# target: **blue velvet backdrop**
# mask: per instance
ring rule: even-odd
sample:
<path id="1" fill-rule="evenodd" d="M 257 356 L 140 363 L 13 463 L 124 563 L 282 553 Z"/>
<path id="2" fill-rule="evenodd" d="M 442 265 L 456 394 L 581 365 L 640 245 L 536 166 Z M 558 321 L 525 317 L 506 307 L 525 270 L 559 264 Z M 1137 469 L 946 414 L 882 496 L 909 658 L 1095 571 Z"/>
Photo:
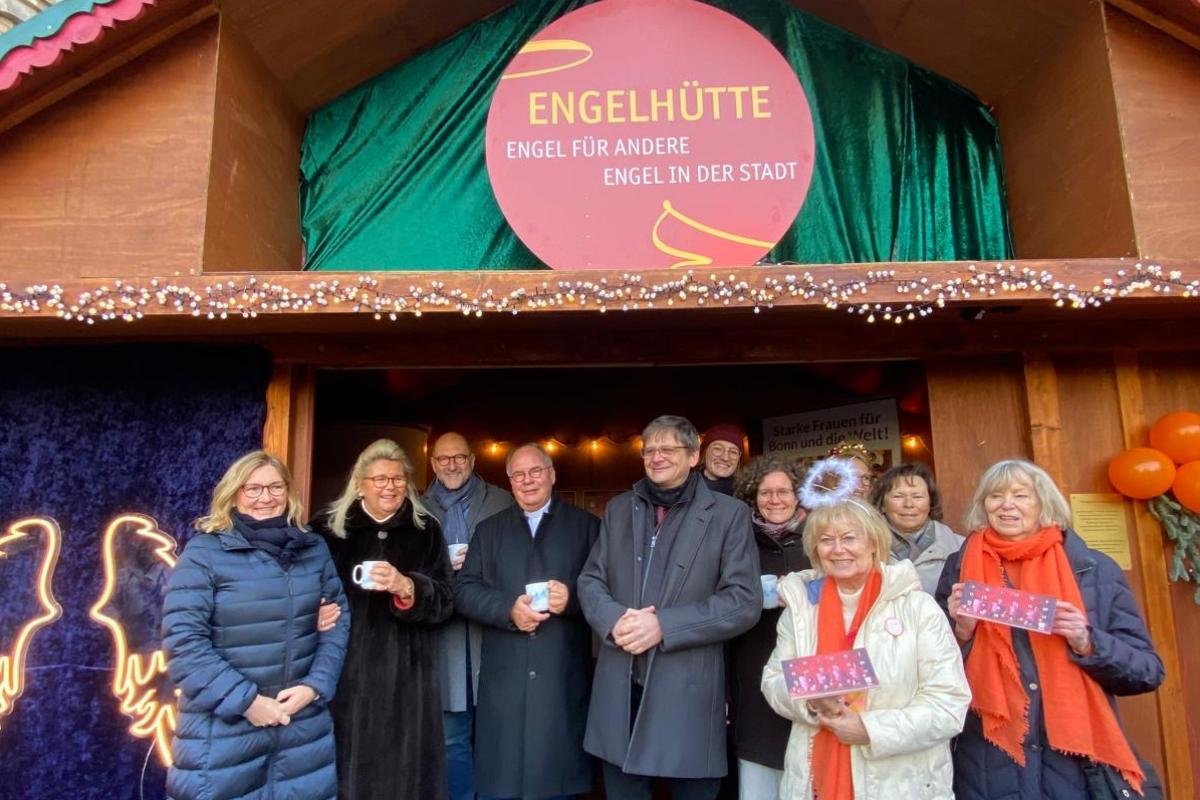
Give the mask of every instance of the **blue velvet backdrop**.
<path id="1" fill-rule="evenodd" d="M 205 511 L 214 484 L 234 457 L 260 446 L 270 365 L 267 355 L 258 349 L 154 345 L 0 351 L 0 535 L 15 519 L 32 514 L 52 516 L 62 527 L 63 543 L 53 587 L 64 616 L 37 634 L 29 654 L 26 689 L 11 715 L 0 719 L 0 798 L 127 800 L 162 797 L 165 772 L 152 755 L 142 785 L 141 776 L 150 741 L 133 738 L 110 690 L 113 661 L 110 634 L 87 617 L 101 587 L 100 545 L 104 526 L 121 511 L 148 514 L 182 543 L 190 536 L 190 521 Z M 18 604 L 0 609 L 0 650 L 10 648 L 12 629 L 25 611 Z M 0 602 L 12 594 L 18 569 L 0 575 Z"/>

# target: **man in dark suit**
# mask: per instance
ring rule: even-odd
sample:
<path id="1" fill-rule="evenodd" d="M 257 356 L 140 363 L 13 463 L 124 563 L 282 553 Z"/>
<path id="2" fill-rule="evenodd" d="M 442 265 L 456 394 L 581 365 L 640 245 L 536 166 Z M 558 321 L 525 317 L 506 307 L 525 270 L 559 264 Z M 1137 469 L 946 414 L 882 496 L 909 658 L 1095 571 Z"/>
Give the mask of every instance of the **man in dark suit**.
<path id="1" fill-rule="evenodd" d="M 600 520 L 587 512 L 554 497 L 555 472 L 551 458 L 537 444 L 516 447 L 505 465 L 517 505 L 480 522 L 455 587 L 455 608 L 483 629 L 475 744 L 475 788 L 483 798 L 563 798 L 588 792 L 592 783 L 592 760 L 582 748 L 590 686 L 591 632 L 579 609 L 576 582 L 598 535 Z M 534 600 L 526 586 L 545 583 L 545 595 Z"/>
<path id="2" fill-rule="evenodd" d="M 602 640 L 585 735 L 585 750 L 602 759 L 606 796 L 612 800 L 651 798 L 653 776 L 667 779 L 674 799 L 712 800 L 727 769 L 723 643 L 752 627 L 761 613 L 761 583 L 749 509 L 744 503 L 711 491 L 694 469 L 699 461 L 699 437 L 693 424 L 678 416 L 662 416 L 650 423 L 642 434 L 645 478 L 607 505 L 598 541 L 578 582 L 583 614 Z"/>

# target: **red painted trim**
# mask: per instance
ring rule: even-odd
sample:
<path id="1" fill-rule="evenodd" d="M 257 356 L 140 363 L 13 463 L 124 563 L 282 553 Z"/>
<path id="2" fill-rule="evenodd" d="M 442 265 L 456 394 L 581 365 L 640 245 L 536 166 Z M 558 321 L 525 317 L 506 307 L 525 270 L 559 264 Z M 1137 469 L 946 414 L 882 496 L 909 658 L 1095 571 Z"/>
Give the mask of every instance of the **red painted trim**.
<path id="1" fill-rule="evenodd" d="M 158 0 L 116 0 L 107 4 L 94 6 L 90 12 L 77 14 L 69 18 L 56 33 L 46 38 L 36 40 L 29 46 L 18 47 L 6 54 L 0 62 L 0 92 L 13 87 L 25 76 L 37 69 L 52 67 L 61 61 L 65 53 L 72 51 L 77 47 L 90 44 L 101 38 L 106 30 L 139 17 L 147 7 L 157 5 Z"/>

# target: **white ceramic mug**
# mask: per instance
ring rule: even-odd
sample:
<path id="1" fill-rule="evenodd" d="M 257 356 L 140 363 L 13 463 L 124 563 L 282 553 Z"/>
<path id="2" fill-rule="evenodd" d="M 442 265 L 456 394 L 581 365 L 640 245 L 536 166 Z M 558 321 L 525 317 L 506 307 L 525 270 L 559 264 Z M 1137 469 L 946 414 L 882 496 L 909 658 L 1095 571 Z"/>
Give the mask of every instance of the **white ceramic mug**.
<path id="1" fill-rule="evenodd" d="M 763 598 L 762 609 L 774 609 L 779 607 L 778 576 L 771 574 L 764 574 L 760 576 Z"/>
<path id="2" fill-rule="evenodd" d="M 352 581 L 361 588 L 368 590 L 382 590 L 384 587 L 375 583 L 370 577 L 370 573 L 373 567 L 379 564 L 386 563 L 382 561 L 368 560 L 355 565 L 352 571 Z"/>
<path id="3" fill-rule="evenodd" d="M 547 612 L 549 609 L 549 586 L 547 581 L 533 583 L 527 584 L 525 588 L 526 593 L 530 598 L 530 606 L 532 610 L 540 612 Z"/>

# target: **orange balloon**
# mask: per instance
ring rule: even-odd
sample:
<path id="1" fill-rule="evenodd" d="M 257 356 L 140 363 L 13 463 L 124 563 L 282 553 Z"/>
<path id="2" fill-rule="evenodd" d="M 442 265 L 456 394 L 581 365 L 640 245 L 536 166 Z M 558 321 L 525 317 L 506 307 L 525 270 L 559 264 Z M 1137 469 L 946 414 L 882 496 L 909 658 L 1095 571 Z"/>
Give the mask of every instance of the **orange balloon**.
<path id="1" fill-rule="evenodd" d="M 1200 460 L 1195 460 L 1182 465 L 1178 468 L 1172 489 L 1176 499 L 1183 506 L 1193 512 L 1200 513 Z"/>
<path id="2" fill-rule="evenodd" d="M 1165 493 L 1171 487 L 1176 475 L 1175 465 L 1166 455 L 1157 450 L 1149 448 L 1131 448 L 1121 452 L 1109 463 L 1108 472 L 1110 481 L 1117 491 L 1128 497 L 1138 499 L 1149 499 Z"/>
<path id="3" fill-rule="evenodd" d="M 1180 411 L 1168 413 L 1155 422 L 1150 431 L 1150 442 L 1152 447 L 1164 453 L 1177 464 L 1182 464 L 1200 459 L 1200 413 Z"/>

